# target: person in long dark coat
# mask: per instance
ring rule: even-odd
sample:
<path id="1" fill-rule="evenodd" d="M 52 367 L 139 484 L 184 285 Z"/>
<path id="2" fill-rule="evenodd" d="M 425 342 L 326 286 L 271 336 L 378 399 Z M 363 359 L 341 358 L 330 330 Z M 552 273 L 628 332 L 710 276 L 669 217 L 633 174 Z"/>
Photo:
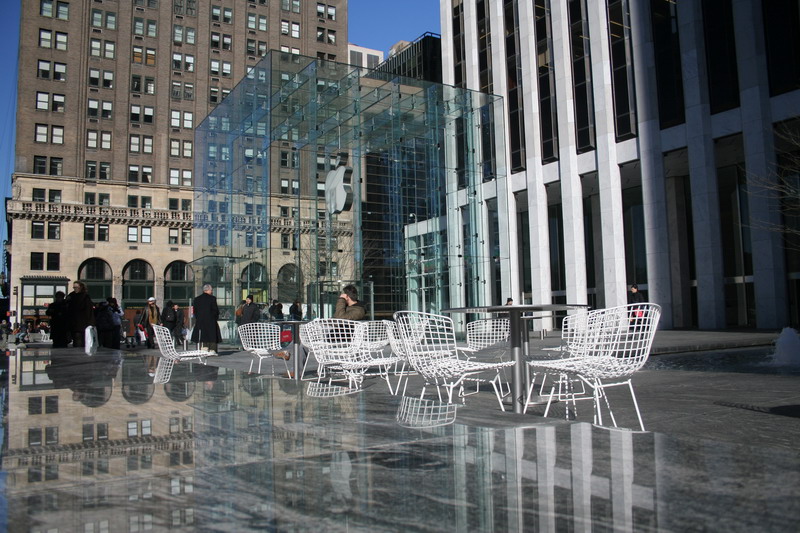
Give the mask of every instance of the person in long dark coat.
<path id="1" fill-rule="evenodd" d="M 253 300 L 253 295 L 248 295 L 245 301 L 245 304 L 242 308 L 242 314 L 240 324 L 245 324 L 254 323 L 259 321 L 261 316 L 261 312 L 257 304 Z"/>
<path id="2" fill-rule="evenodd" d="M 73 342 L 73 347 L 85 347 L 85 328 L 90 325 L 95 326 L 94 305 L 88 293 L 85 283 L 76 280 L 73 284 L 73 290 L 66 298 L 67 307 L 68 313 L 69 327 Z"/>
<path id="3" fill-rule="evenodd" d="M 210 355 L 217 355 L 218 344 L 222 339 L 218 323 L 219 316 L 220 314 L 216 298 L 213 294 L 213 286 L 206 283 L 203 287 L 203 293 L 194 299 L 194 308 L 195 324 L 191 338 L 192 342 L 198 342 L 203 344 L 208 350 Z"/>
<path id="4" fill-rule="evenodd" d="M 57 291 L 53 302 L 49 304 L 46 314 L 50 317 L 50 337 L 53 344 L 53 348 L 66 348 L 71 340 L 71 334 L 65 295 L 63 291 Z"/>

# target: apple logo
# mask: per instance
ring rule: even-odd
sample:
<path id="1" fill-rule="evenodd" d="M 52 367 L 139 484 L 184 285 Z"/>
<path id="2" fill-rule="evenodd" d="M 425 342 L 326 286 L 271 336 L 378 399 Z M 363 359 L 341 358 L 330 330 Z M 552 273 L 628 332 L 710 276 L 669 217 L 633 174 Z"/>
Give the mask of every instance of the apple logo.
<path id="1" fill-rule="evenodd" d="M 349 211 L 352 205 L 353 196 L 352 185 L 352 168 L 346 165 L 348 157 L 346 153 L 341 153 L 336 168 L 330 171 L 327 175 L 325 182 L 325 200 L 328 213 L 333 214 L 338 214 L 344 211 Z"/>

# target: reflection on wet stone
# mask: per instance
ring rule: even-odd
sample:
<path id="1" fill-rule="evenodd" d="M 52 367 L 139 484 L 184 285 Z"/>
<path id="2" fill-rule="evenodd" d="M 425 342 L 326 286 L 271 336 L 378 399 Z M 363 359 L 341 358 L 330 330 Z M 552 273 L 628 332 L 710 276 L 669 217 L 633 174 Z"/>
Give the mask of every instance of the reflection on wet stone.
<path id="1" fill-rule="evenodd" d="M 800 512 L 796 495 L 800 482 L 800 458 L 789 450 L 748 448 L 730 444 L 508 414 L 477 412 L 468 405 L 457 407 L 429 399 L 392 397 L 380 383 L 357 392 L 323 383 L 301 383 L 186 362 L 176 364 L 168 384 L 152 384 L 151 362 L 140 356 L 113 357 L 31 351 L 9 358 L 3 460 L 9 531 L 162 531 L 168 529 L 214 531 L 298 530 L 331 531 L 475 531 L 652 530 L 795 531 Z"/>

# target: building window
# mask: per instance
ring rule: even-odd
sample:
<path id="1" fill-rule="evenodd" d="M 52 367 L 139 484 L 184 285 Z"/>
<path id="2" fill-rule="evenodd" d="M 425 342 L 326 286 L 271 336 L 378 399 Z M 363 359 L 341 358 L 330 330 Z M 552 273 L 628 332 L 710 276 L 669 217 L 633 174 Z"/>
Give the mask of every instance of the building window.
<path id="1" fill-rule="evenodd" d="M 60 222 L 48 222 L 48 239 L 53 240 L 60 240 L 61 234 L 61 226 Z"/>
<path id="2" fill-rule="evenodd" d="M 33 221 L 31 227 L 31 239 L 44 239 L 45 229 L 44 222 L 38 221 Z"/>
<path id="3" fill-rule="evenodd" d="M 128 242 L 138 242 L 138 227 L 136 226 L 128 226 L 127 239 Z M 129 432 L 129 436 L 131 436 L 130 434 Z"/>
<path id="4" fill-rule="evenodd" d="M 84 241 L 88 241 L 92 242 L 96 240 L 96 235 L 95 224 L 84 224 Z"/>
<path id="5" fill-rule="evenodd" d="M 47 171 L 47 156 L 41 156 L 35 155 L 33 163 L 33 173 L 38 174 L 45 174 Z"/>
<path id="6" fill-rule="evenodd" d="M 63 176 L 63 158 L 57 157 L 51 157 L 50 159 L 49 174 L 55 176 Z"/>
<path id="7" fill-rule="evenodd" d="M 47 253 L 47 271 L 56 271 L 60 270 L 60 253 Z"/>
<path id="8" fill-rule="evenodd" d="M 31 252 L 30 259 L 30 270 L 40 271 L 44 270 L 44 252 Z"/>

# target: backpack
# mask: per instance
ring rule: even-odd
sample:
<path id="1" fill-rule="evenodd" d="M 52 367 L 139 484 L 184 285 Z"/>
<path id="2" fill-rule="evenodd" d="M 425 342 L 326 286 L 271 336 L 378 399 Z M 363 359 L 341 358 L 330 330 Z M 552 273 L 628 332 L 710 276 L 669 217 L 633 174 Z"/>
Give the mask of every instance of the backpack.
<path id="1" fill-rule="evenodd" d="M 103 305 L 96 309 L 95 315 L 96 327 L 98 331 L 103 331 L 110 330 L 114 329 L 114 322 L 111 309 L 108 305 Z"/>

